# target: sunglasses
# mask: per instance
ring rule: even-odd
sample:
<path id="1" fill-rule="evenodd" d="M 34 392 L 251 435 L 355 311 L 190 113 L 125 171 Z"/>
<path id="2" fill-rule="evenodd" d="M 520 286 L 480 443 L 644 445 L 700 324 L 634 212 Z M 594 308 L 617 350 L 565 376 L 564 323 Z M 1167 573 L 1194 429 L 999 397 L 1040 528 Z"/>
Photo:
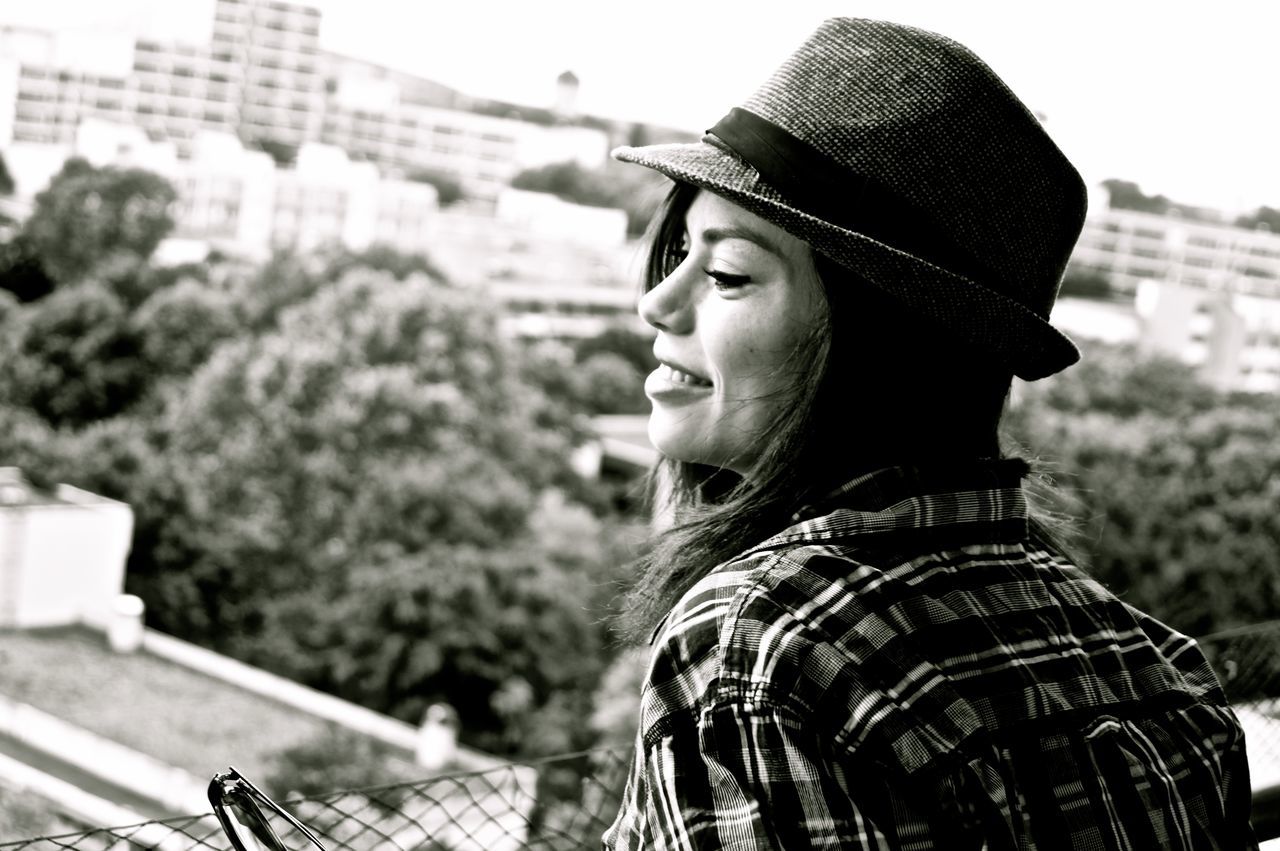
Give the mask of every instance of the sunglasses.
<path id="1" fill-rule="evenodd" d="M 313 832 L 243 776 L 232 766 L 225 771 L 215 774 L 208 787 L 208 795 L 213 811 L 236 851 L 311 851 L 310 846 L 299 849 L 287 847 L 273 829 L 263 812 L 264 808 L 282 818 L 316 849 L 325 851 L 325 847 Z"/>

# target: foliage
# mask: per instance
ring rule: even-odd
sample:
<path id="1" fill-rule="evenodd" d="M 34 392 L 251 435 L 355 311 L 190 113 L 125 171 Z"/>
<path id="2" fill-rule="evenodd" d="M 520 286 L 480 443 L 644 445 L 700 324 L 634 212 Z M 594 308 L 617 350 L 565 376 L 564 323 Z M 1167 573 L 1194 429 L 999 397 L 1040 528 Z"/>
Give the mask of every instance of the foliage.
<path id="1" fill-rule="evenodd" d="M 258 149 L 270 155 L 277 167 L 284 168 L 291 167 L 296 161 L 299 151 L 298 146 L 273 139 L 260 139 L 255 141 L 254 146 Z"/>
<path id="2" fill-rule="evenodd" d="M 551 164 L 522 172 L 514 177 L 511 184 L 515 188 L 549 193 L 568 201 L 582 205 L 622 209 L 627 213 L 629 234 L 636 235 L 642 234 L 661 200 L 662 187 L 666 185 L 665 179 L 650 170 L 638 168 L 611 160 L 603 169 L 595 170 L 588 169 L 573 161 Z"/>
<path id="3" fill-rule="evenodd" d="M 2 152 L 0 152 L 0 197 L 12 195 L 17 188 Z"/>
<path id="4" fill-rule="evenodd" d="M 1262 206 L 1253 212 L 1239 216 L 1235 221 L 1235 226 L 1253 229 L 1261 225 L 1266 227 L 1270 232 L 1280 234 L 1280 209 Z"/>
<path id="5" fill-rule="evenodd" d="M 521 363 L 522 378 L 546 399 L 555 400 L 551 410 L 577 412 L 588 415 L 646 413 L 650 407 L 643 390 L 644 377 L 657 365 L 652 353 L 652 337 L 621 326 L 614 326 L 595 336 L 578 341 L 572 345 L 543 341 L 527 344 Z"/>
<path id="6" fill-rule="evenodd" d="M 31 240 L 19 232 L 6 242 L 0 245 L 0 290 L 11 294 L 20 301 L 25 302 L 35 301 L 51 293 L 55 287 L 55 283 L 46 272 Z"/>
<path id="7" fill-rule="evenodd" d="M 35 306 L 25 308 L 10 321 L 8 365 L 0 377 L 0 390 L 11 403 L 24 406 L 55 426 L 80 425 L 115 415 L 129 408 L 143 393 L 148 382 L 140 354 L 141 342 L 131 326 L 125 304 L 102 285 L 88 281 L 82 285 L 58 291 Z"/>
<path id="8" fill-rule="evenodd" d="M 1170 199 L 1162 195 L 1150 196 L 1143 193 L 1139 185 L 1135 182 L 1112 178 L 1102 182 L 1102 186 L 1106 188 L 1109 194 L 1109 206 L 1114 209 L 1127 209 L 1160 214 L 1167 213 L 1171 203 Z"/>
<path id="9" fill-rule="evenodd" d="M 1177 202 L 1163 195 L 1150 196 L 1143 193 L 1138 183 L 1113 178 L 1104 180 L 1101 185 L 1109 192 L 1109 206 L 1114 209 L 1127 209 L 1163 215 L 1174 215 L 1189 219 L 1218 223 L 1221 217 L 1218 211 Z"/>
<path id="10" fill-rule="evenodd" d="M 77 829 L 75 824 L 62 815 L 58 806 L 40 796 L 20 788 L 12 788 L 7 785 L 0 785 L 0 843 L 17 842 L 35 837 L 64 835 Z"/>
<path id="11" fill-rule="evenodd" d="M 1108 300 L 1113 294 L 1111 283 L 1107 275 L 1094 271 L 1068 267 L 1060 286 L 1059 295 L 1102 300 Z"/>
<path id="12" fill-rule="evenodd" d="M 0 330 L 4 329 L 5 325 L 11 320 L 16 321 L 16 318 L 20 315 L 21 307 L 19 300 L 10 293 L 6 291 L 0 290 Z"/>
<path id="13" fill-rule="evenodd" d="M 504 752 L 547 753 L 590 745 L 589 696 L 610 653 L 602 619 L 618 583 L 612 567 L 627 563 L 627 536 L 583 506 L 604 510 L 606 498 L 571 472 L 571 445 L 583 435 L 582 417 L 561 398 L 544 396 L 521 381 L 522 369 L 479 296 L 441 283 L 429 258 L 384 248 L 275 256 L 261 268 L 221 259 L 195 266 L 154 268 L 137 242 L 130 251 L 108 245 L 84 274 L 24 303 L 9 293 L 0 294 L 0 463 L 20 465 L 37 485 L 68 482 L 132 504 L 136 521 L 126 589 L 145 598 L 150 625 L 416 722 L 426 700 L 442 699 L 463 709 L 463 740 Z M 103 171 L 73 161 L 47 196 L 51 231 L 63 231 L 84 211 L 62 201 L 104 177 Z"/>
<path id="14" fill-rule="evenodd" d="M 398 758 L 393 747 L 370 737 L 329 723 L 321 733 L 283 750 L 275 758 L 271 773 L 262 779 L 262 784 L 270 794 L 279 799 L 286 797 L 323 795 L 338 790 L 350 790 L 422 779 L 416 773 L 409 777 L 406 771 L 412 764 Z"/>
<path id="15" fill-rule="evenodd" d="M 587 360 L 593 355 L 599 353 L 609 353 L 624 358 L 640 375 L 646 375 L 658 366 L 657 361 L 653 354 L 653 337 L 651 333 L 638 332 L 627 326 L 619 324 L 607 328 L 599 334 L 577 341 L 574 345 L 574 357 L 579 362 Z"/>
<path id="16" fill-rule="evenodd" d="M 139 341 L 142 359 L 152 379 L 162 376 L 189 376 L 206 361 L 219 344 L 238 335 L 241 325 L 237 303 L 232 295 L 189 278 L 157 291 L 133 314 L 132 323 Z"/>
<path id="17" fill-rule="evenodd" d="M 34 208 L 21 233 L 29 240 L 45 271 L 60 284 L 73 283 L 99 271 L 104 261 L 119 267 L 139 264 L 147 259 L 175 224 L 169 209 L 177 196 L 173 187 L 161 177 L 141 169 L 112 167 L 96 168 L 74 157 L 68 161 L 46 189 L 36 196 Z"/>
<path id="18" fill-rule="evenodd" d="M 630 414 L 647 413 L 651 407 L 643 388 L 645 373 L 641 373 L 623 356 L 607 352 L 599 352 L 589 356 L 574 368 L 575 397 L 584 411 L 591 414 Z"/>
<path id="19" fill-rule="evenodd" d="M 289 251 L 277 251 L 261 266 L 234 277 L 228 284 L 239 304 L 249 330 L 260 334 L 275 329 L 283 310 L 306 302 L 354 269 L 366 269 L 385 272 L 400 281 L 415 273 L 424 274 L 439 282 L 447 280 L 428 255 L 404 253 L 392 247 L 378 244 L 359 252 L 341 248 L 328 251 L 300 254 Z"/>
<path id="20" fill-rule="evenodd" d="M 464 200 L 466 196 L 461 183 L 455 176 L 435 169 L 415 169 L 406 175 L 407 180 L 430 184 L 437 190 L 437 199 L 440 207 L 447 207 Z"/>
<path id="21" fill-rule="evenodd" d="M 486 546 L 432 544 L 415 553 L 384 545 L 353 555 L 344 570 L 308 587 L 278 595 L 268 606 L 263 637 L 254 647 L 256 660 L 338 695 L 416 723 L 430 703 L 448 701 L 464 721 L 463 740 L 491 751 L 531 755 L 563 752 L 590 744 L 592 732 L 576 721 L 589 713 L 589 697 L 607 655 L 602 615 L 617 585 L 603 565 L 625 563 L 625 535 L 606 546 L 603 522 L 549 494 L 541 498 L 526 531 Z"/>
<path id="22" fill-rule="evenodd" d="M 491 320 L 470 296 L 417 278 L 401 282 L 377 273 L 359 272 L 282 313 L 280 330 L 224 345 L 170 403 L 166 424 L 172 453 L 187 465 L 178 475 L 198 494 L 197 506 L 208 527 L 201 550 L 217 554 L 220 612 L 209 613 L 215 622 L 249 635 L 253 630 L 235 611 L 242 600 L 294 586 L 304 574 L 335 567 L 345 555 L 374 544 L 394 544 L 412 552 L 430 542 L 478 542 L 518 530 L 532 500 L 532 489 L 555 478 L 559 439 L 529 427 L 521 389 L 510 381 Z"/>
<path id="23" fill-rule="evenodd" d="M 602 746 L 627 747 L 633 743 L 636 735 L 639 712 L 639 699 L 646 671 L 649 654 L 649 647 L 631 647 L 619 654 L 611 663 L 603 675 L 593 699 L 593 710 L 589 720 L 590 726 L 598 734 Z"/>
<path id="24" fill-rule="evenodd" d="M 1057 504 L 1074 512 L 1091 572 L 1131 603 L 1185 631 L 1200 634 L 1280 616 L 1280 517 L 1274 509 L 1280 494 L 1280 412 L 1270 399 L 1218 394 L 1198 382 L 1190 369 L 1170 360 L 1141 356 L 1129 350 L 1095 347 L 1080 366 L 1027 388 L 1007 421 L 1015 440 L 1034 449 L 1055 475 L 1067 498 Z"/>
<path id="25" fill-rule="evenodd" d="M 413 274 L 423 274 L 438 282 L 447 283 L 449 278 L 425 253 L 407 253 L 387 244 L 375 244 L 360 251 L 340 249 L 328 256 L 323 278 L 330 281 L 338 281 L 351 269 L 361 268 L 388 273 L 397 280 L 403 280 Z"/>

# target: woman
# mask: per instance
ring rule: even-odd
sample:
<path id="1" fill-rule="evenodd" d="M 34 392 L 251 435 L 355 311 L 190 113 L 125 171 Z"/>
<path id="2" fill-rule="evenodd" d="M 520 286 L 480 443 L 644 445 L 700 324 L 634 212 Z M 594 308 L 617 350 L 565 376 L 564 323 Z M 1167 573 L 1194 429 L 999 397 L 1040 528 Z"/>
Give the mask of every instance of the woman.
<path id="1" fill-rule="evenodd" d="M 951 40 L 892 23 L 837 18 L 822 25 L 753 97 L 692 144 L 619 149 L 616 157 L 656 169 L 677 181 L 657 225 L 640 314 L 656 331 L 650 437 L 664 456 L 672 525 L 658 536 L 632 600 L 632 630 L 652 638 L 634 764 L 622 809 L 603 842 L 615 849 L 1232 849 L 1256 847 L 1248 824 L 1249 778 L 1241 730 L 1195 643 L 1120 602 L 1071 563 L 1027 514 L 1022 460 L 1000 458 L 996 429 L 1012 375 L 1034 380 L 1068 367 L 1079 353 L 1046 319 L 1085 211 L 1083 182 L 1028 111 L 977 57 Z"/>

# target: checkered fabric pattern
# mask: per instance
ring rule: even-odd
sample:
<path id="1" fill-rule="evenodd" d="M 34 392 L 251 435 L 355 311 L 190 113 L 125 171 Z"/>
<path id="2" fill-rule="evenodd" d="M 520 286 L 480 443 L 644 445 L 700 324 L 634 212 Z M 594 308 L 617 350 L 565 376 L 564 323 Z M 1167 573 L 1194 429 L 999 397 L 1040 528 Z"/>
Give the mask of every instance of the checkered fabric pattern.
<path id="1" fill-rule="evenodd" d="M 621 811 L 603 839 L 608 849 L 734 849 L 1085 849 L 1135 851 L 1257 848 L 1249 824 L 1250 785 L 1242 731 L 1196 643 L 1117 599 L 1058 553 L 1029 522 L 1020 483 L 1026 463 L 1009 460 L 927 471 L 893 467 L 857 478 L 785 531 L 708 574 L 689 591 L 656 632 L 633 763 Z"/>

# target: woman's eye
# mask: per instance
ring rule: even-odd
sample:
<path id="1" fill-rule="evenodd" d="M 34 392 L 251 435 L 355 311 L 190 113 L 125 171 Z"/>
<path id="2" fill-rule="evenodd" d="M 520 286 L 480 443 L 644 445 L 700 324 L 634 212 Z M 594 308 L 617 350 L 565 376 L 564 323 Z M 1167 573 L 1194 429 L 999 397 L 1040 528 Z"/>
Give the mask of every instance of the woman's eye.
<path id="1" fill-rule="evenodd" d="M 750 276 L 729 273 L 718 270 L 710 269 L 704 269 L 703 271 L 716 282 L 717 289 L 730 289 L 742 286 L 750 282 L 751 280 Z"/>

